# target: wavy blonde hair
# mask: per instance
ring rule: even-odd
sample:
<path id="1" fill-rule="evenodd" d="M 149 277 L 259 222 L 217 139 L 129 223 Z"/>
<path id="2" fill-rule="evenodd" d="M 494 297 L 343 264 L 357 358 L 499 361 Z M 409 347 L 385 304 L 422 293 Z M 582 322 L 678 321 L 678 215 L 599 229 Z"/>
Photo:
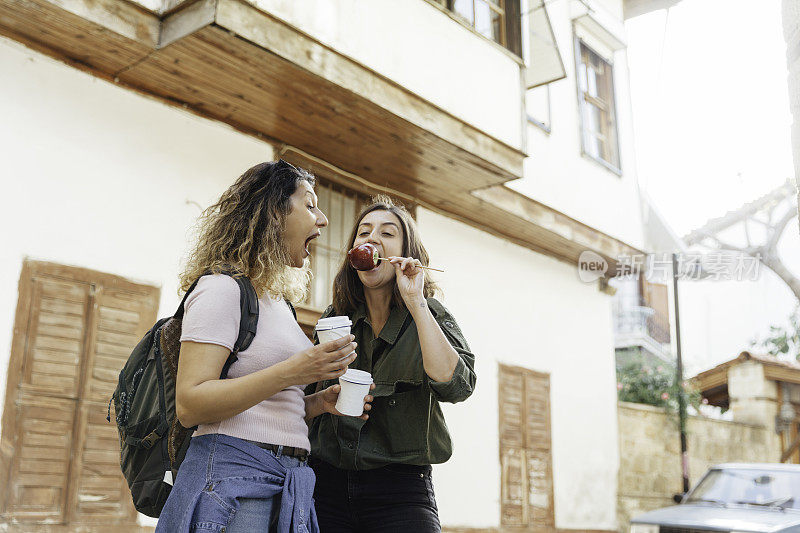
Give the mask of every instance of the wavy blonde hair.
<path id="1" fill-rule="evenodd" d="M 305 299 L 311 274 L 307 263 L 301 268 L 291 267 L 288 249 L 283 239 L 286 219 L 291 210 L 290 198 L 302 181 L 306 181 L 313 187 L 316 179 L 308 172 L 279 159 L 279 161 L 259 164 L 247 170 L 222 195 L 217 202 L 203 211 L 196 224 L 197 244 L 189 256 L 180 277 L 179 294 L 187 291 L 195 280 L 209 272 L 231 271 L 236 276 L 248 276 L 259 296 L 266 292 L 275 297 L 297 302 Z"/>

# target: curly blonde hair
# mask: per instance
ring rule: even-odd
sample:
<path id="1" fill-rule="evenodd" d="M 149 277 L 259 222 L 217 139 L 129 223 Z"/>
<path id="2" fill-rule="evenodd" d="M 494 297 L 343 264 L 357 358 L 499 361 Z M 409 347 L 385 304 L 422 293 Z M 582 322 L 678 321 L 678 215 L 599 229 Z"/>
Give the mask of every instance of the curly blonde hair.
<path id="1" fill-rule="evenodd" d="M 195 280 L 209 272 L 231 271 L 236 276 L 248 276 L 259 296 L 266 292 L 272 296 L 298 302 L 305 298 L 311 274 L 307 263 L 301 268 L 292 267 L 287 246 L 283 239 L 286 218 L 291 210 L 290 198 L 302 181 L 306 181 L 313 187 L 316 179 L 308 172 L 279 159 L 279 161 L 261 163 L 247 170 L 225 191 L 217 202 L 203 211 L 196 224 L 197 245 L 190 254 L 180 277 L 179 294 L 187 291 Z"/>

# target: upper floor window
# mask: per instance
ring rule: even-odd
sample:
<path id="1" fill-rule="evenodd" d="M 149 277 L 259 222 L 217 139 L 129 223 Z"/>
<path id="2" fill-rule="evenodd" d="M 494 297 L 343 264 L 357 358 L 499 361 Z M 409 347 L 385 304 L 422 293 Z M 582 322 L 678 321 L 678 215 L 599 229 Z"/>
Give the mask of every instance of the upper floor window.
<path id="1" fill-rule="evenodd" d="M 549 134 L 551 130 L 550 95 L 550 86 L 548 84 L 529 89 L 526 93 L 526 109 L 528 121 L 537 126 Z"/>
<path id="2" fill-rule="evenodd" d="M 517 55 L 521 56 L 520 0 L 429 0 L 453 12 L 463 22 L 474 29 L 478 33 L 498 43 Z"/>
<path id="3" fill-rule="evenodd" d="M 583 41 L 578 40 L 579 59 L 578 66 L 578 83 L 582 129 L 582 140 L 584 153 L 602 162 L 616 172 L 620 171 L 619 151 L 617 137 L 616 115 L 614 101 L 613 68 L 611 64 L 591 49 Z"/>
<path id="4" fill-rule="evenodd" d="M 361 210 L 369 201 L 367 196 L 319 179 L 315 190 L 318 197 L 318 206 L 325 213 L 329 220 L 329 225 L 321 231 L 320 237 L 312 242 L 311 255 L 311 267 L 313 274 L 307 305 L 320 311 L 332 302 L 332 287 L 334 278 L 345 258 L 350 245 L 348 240 L 357 216 Z"/>
<path id="5" fill-rule="evenodd" d="M 504 24 L 504 0 L 449 0 L 448 8 L 466 20 L 479 33 L 493 40 L 502 45 L 505 45 Z"/>
<path id="6" fill-rule="evenodd" d="M 298 322 L 309 337 L 313 336 L 313 330 L 320 313 L 332 302 L 333 286 L 334 278 L 344 263 L 351 244 L 350 237 L 357 218 L 362 209 L 371 203 L 371 190 L 363 189 L 354 189 L 340 184 L 329 176 L 334 174 L 326 167 L 300 160 L 296 163 L 309 171 L 317 177 L 315 189 L 318 199 L 318 205 L 329 221 L 328 226 L 322 229 L 320 237 L 312 241 L 310 249 L 310 266 L 313 274 L 306 299 L 295 306 Z M 415 217 L 415 205 L 406 203 L 408 209 Z"/>

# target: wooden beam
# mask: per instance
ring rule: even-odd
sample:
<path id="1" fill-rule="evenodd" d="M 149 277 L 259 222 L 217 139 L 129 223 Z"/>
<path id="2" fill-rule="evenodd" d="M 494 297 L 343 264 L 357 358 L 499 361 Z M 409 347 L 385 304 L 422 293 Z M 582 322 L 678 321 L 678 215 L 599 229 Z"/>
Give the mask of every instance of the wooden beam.
<path id="1" fill-rule="evenodd" d="M 788 368 L 781 366 L 761 362 L 764 368 L 765 379 L 781 382 L 784 382 L 796 384 L 800 384 L 800 370 Z"/>
<path id="2" fill-rule="evenodd" d="M 88 5 L 78 5 L 79 0 L 70 0 L 71 10 L 63 9 L 46 0 L 0 0 L 0 34 L 15 40 L 40 52 L 49 55 L 74 67 L 110 79 L 123 69 L 141 60 L 151 52 L 157 39 L 158 18 L 125 6 L 120 9 L 136 20 L 126 23 L 123 19 L 115 21 L 113 25 L 118 31 L 112 30 L 96 22 L 108 19 L 113 0 L 102 0 L 95 9 Z M 139 35 L 143 38 L 131 38 L 120 34 Z"/>
<path id="3" fill-rule="evenodd" d="M 786 450 L 782 453 L 780 461 L 782 463 L 786 462 L 800 447 L 800 435 L 798 435 L 792 442 Z"/>
<path id="4" fill-rule="evenodd" d="M 253 4 L 242 0 L 219 0 L 216 24 L 288 61 L 344 89 L 360 96 L 401 118 L 450 143 L 496 167 L 498 175 L 497 183 L 521 177 L 522 173 L 521 162 L 526 154 L 517 148 L 510 146 L 439 108 L 391 80 L 332 49 L 285 22 L 257 9 Z"/>
<path id="5" fill-rule="evenodd" d="M 501 185 L 473 191 L 472 195 L 539 227 L 546 229 L 552 233 L 587 249 L 597 251 L 615 263 L 618 256 L 642 254 L 645 253 L 623 242 L 575 220 L 536 201 L 518 192 Z"/>
<path id="6" fill-rule="evenodd" d="M 695 384 L 697 389 L 701 391 L 707 391 L 723 385 L 727 383 L 728 367 L 716 368 L 698 375 L 691 379 L 692 383 Z"/>
<path id="7" fill-rule="evenodd" d="M 581 252 L 591 249 L 609 260 L 612 271 L 617 255 L 642 253 L 632 247 L 501 185 L 521 176 L 525 154 L 449 114 L 402 87 L 242 0 L 202 0 L 180 3 L 160 21 L 157 16 L 125 0 L 0 0 L 0 32 L 79 68 L 207 118 L 222 121 L 250 135 L 284 145 L 341 170 L 341 176 L 358 177 L 348 185 L 387 192 L 530 249 L 575 265 Z M 118 20 L 107 20 L 116 9 L 124 15 Z"/>
<path id="8" fill-rule="evenodd" d="M 160 49 L 201 29 L 214 23 L 216 15 L 217 0 L 199 0 L 188 5 L 164 18 L 162 25 L 157 47 Z"/>
<path id="9" fill-rule="evenodd" d="M 91 22 L 108 30 L 118 35 L 152 48 L 156 46 L 160 29 L 160 22 L 158 17 L 144 9 L 138 4 L 116 0 L 58 0 L 57 4 L 58 8 L 84 20 Z"/>

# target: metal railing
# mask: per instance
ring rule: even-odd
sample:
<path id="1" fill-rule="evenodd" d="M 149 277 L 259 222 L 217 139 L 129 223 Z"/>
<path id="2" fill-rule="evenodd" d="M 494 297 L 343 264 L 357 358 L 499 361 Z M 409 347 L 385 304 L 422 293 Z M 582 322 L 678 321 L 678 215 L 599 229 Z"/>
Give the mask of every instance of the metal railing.
<path id="1" fill-rule="evenodd" d="M 628 307 L 620 307 L 615 310 L 615 334 L 619 335 L 648 337 L 660 344 L 668 344 L 670 341 L 670 328 L 668 319 L 650 307 L 640 306 L 630 306 Z"/>

